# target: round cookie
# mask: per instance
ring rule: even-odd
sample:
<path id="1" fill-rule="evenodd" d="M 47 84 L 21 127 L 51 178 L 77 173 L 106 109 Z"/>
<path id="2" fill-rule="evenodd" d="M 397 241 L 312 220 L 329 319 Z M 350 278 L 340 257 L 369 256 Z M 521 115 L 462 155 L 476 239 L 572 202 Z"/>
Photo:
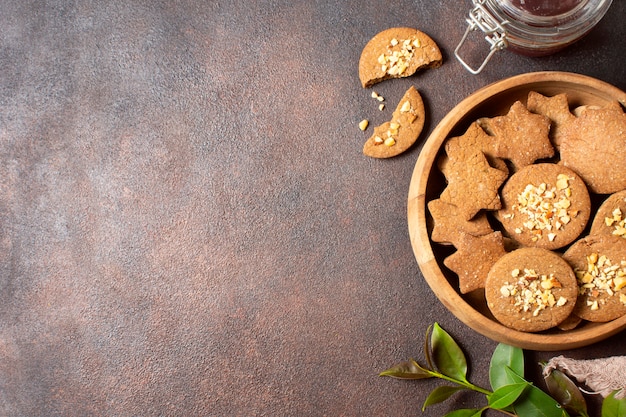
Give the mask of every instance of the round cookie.
<path id="1" fill-rule="evenodd" d="M 574 241 L 585 228 L 590 216 L 591 208 L 589 193 L 585 184 L 579 176 L 571 170 L 560 165 L 547 163 L 542 163 L 527 166 L 513 174 L 504 185 L 501 194 L 502 207 L 498 214 L 498 218 L 511 238 L 525 246 L 536 247 L 547 249 L 558 249 Z"/>
<path id="2" fill-rule="evenodd" d="M 563 257 L 573 268 L 577 278 L 580 289 L 574 313 L 583 319 L 594 322 L 606 322 L 622 316 L 626 313 L 626 240 L 615 236 L 589 236 L 575 242 L 565 253 Z"/>
<path id="3" fill-rule="evenodd" d="M 574 309 L 578 292 L 577 282 L 572 268 L 556 253 L 540 248 L 521 248 L 505 255 L 496 262 L 489 271 L 485 284 L 485 294 L 488 307 L 496 319 L 504 325 L 517 330 L 529 332 L 536 332 L 549 329 L 564 321 Z"/>
<path id="4" fill-rule="evenodd" d="M 597 212 L 591 225 L 590 234 L 600 236 L 619 236 L 626 239 L 626 189 L 611 195 L 602 203 Z"/>
<path id="5" fill-rule="evenodd" d="M 427 68 L 436 68 L 442 65 L 442 55 L 438 46 L 428 35 L 416 29 L 404 27 L 397 27 L 384 30 L 377 34 L 367 43 L 362 51 L 359 62 L 359 76 L 362 86 L 366 88 L 384 80 L 411 76 L 419 70 Z"/>

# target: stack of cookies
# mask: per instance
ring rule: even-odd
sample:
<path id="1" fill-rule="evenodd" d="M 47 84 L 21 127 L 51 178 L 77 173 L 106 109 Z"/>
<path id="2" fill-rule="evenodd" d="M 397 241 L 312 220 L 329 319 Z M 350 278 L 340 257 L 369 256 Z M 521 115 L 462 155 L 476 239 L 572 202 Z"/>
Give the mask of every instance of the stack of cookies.
<path id="1" fill-rule="evenodd" d="M 427 203 L 432 220 L 431 241 L 455 248 L 443 261 L 444 265 L 458 276 L 458 289 L 463 294 L 483 292 L 488 308 L 496 319 L 507 327 L 526 332 L 538 332 L 557 327 L 563 330 L 573 329 L 583 321 L 606 322 L 626 314 L 626 159 L 623 154 L 626 144 L 626 113 L 618 101 L 602 107 L 571 107 L 566 93 L 550 97 L 531 91 L 525 102 L 515 101 L 506 115 L 480 118 L 472 122 L 462 135 L 448 138 L 437 166 L 446 179 L 446 186 L 438 197 Z"/>

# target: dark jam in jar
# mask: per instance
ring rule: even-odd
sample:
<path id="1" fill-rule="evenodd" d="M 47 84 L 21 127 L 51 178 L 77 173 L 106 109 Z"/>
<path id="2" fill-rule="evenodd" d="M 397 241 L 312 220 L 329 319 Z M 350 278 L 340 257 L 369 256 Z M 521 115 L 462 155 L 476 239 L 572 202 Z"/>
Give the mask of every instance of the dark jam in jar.
<path id="1" fill-rule="evenodd" d="M 602 18 L 609 8 L 613 0 L 472 0 L 474 7 L 469 14 L 467 30 L 455 50 L 455 55 L 468 70 L 475 74 L 481 71 L 495 52 L 504 49 L 530 56 L 539 56 L 548 55 L 559 51 L 584 37 Z M 482 31 L 489 45 L 488 54 L 478 69 L 468 64 L 462 57 L 461 49 L 470 33 L 478 29 Z"/>
<path id="2" fill-rule="evenodd" d="M 503 22 L 503 27 L 507 33 L 508 49 L 521 54 L 533 56 L 547 55 L 557 52 L 581 38 L 599 21 L 609 7 L 611 0 L 486 0 L 485 3 L 497 19 Z"/>
<path id="3" fill-rule="evenodd" d="M 532 15 L 537 16 L 556 16 L 568 13 L 573 10 L 581 4 L 584 0 L 509 0 L 511 5 Z"/>

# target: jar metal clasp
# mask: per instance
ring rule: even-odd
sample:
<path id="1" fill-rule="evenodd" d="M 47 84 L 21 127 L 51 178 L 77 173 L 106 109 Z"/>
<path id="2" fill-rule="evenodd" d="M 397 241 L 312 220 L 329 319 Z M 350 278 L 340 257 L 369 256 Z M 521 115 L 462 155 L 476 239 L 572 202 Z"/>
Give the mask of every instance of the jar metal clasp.
<path id="1" fill-rule="evenodd" d="M 509 21 L 499 22 L 484 6 L 485 0 L 473 0 L 475 7 L 469 12 L 469 16 L 466 20 L 468 26 L 454 53 L 459 62 L 472 74 L 477 74 L 481 72 L 492 57 L 496 52 L 507 47 L 506 32 L 504 27 Z M 489 52 L 479 67 L 476 70 L 463 60 L 459 53 L 462 46 L 470 33 L 479 28 L 485 35 L 485 40 L 489 43 L 490 47 Z"/>

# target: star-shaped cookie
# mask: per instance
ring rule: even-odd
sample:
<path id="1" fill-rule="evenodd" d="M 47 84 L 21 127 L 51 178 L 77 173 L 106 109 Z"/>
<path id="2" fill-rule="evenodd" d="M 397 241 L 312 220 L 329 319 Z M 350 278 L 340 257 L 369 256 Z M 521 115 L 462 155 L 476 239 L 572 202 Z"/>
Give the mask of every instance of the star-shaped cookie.
<path id="1" fill-rule="evenodd" d="M 480 236 L 494 232 L 485 213 L 479 214 L 469 221 L 465 219 L 461 211 L 455 206 L 447 203 L 438 198 L 428 203 L 428 208 L 430 213 L 433 218 L 433 229 L 431 234 L 431 238 L 434 242 L 457 245 L 460 238 L 463 234 L 468 234 L 474 236 Z"/>
<path id="2" fill-rule="evenodd" d="M 484 154 L 480 150 L 459 147 L 454 153 L 448 155 L 448 159 L 445 165 L 444 174 L 448 183 L 440 196 L 442 201 L 457 207 L 465 220 L 471 220 L 481 209 L 494 210 L 502 208 L 498 190 L 507 177 L 507 173 L 490 166 Z"/>
<path id="3" fill-rule="evenodd" d="M 464 294 L 468 293 L 477 289 L 484 288 L 486 277 L 492 265 L 506 253 L 501 232 L 497 231 L 489 234 L 477 237 L 465 233 L 460 236 L 458 242 L 457 251 L 453 254 L 444 259 L 444 265 L 457 274 L 459 278 L 459 291 Z"/>

